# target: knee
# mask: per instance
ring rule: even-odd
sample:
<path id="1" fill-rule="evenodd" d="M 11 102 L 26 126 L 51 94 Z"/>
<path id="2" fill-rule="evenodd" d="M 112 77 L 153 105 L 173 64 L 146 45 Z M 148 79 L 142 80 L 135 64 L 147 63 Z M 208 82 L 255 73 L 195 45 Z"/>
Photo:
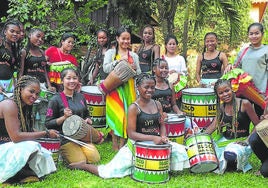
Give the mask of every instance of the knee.
<path id="1" fill-rule="evenodd" d="M 262 164 L 260 171 L 262 175 L 262 176 L 267 177 L 268 177 L 268 159 L 263 163 Z"/>
<path id="2" fill-rule="evenodd" d="M 249 141 L 249 143 L 252 149 L 254 150 L 254 148 L 256 148 L 259 144 L 261 142 L 260 138 L 256 132 L 255 132 L 250 136 Z"/>
<path id="3" fill-rule="evenodd" d="M 88 163 L 95 163 L 100 161 L 100 155 L 96 147 L 92 144 L 87 144 L 87 147 L 83 147 L 81 148 L 83 152 L 86 157 Z"/>

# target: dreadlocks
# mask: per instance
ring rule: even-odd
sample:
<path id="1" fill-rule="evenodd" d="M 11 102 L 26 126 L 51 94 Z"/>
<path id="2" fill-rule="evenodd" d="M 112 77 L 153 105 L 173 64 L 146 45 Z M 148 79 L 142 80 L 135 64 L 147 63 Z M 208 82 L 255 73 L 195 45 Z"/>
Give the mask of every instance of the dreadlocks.
<path id="1" fill-rule="evenodd" d="M 26 87 L 34 83 L 40 85 L 40 82 L 34 77 L 26 75 L 23 75 L 18 81 L 14 90 L 14 102 L 17 104 L 18 108 L 18 117 L 20 121 L 21 125 L 21 129 L 23 132 L 27 132 L 32 131 L 31 117 L 32 107 L 27 105 L 25 106 L 27 107 L 22 107 L 21 90 Z"/>

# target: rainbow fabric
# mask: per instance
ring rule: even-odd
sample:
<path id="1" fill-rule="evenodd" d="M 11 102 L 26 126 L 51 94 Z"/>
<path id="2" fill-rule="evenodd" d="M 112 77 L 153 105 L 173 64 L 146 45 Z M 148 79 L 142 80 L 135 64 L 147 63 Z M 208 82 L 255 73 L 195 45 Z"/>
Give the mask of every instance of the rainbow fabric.
<path id="1" fill-rule="evenodd" d="M 130 78 L 127 82 L 117 88 L 111 92 L 106 96 L 106 122 L 109 127 L 113 130 L 115 135 L 125 138 L 127 138 L 126 128 L 127 126 L 127 113 L 129 105 L 135 101 L 136 99 L 136 93 L 135 89 L 134 80 L 133 78 Z"/>

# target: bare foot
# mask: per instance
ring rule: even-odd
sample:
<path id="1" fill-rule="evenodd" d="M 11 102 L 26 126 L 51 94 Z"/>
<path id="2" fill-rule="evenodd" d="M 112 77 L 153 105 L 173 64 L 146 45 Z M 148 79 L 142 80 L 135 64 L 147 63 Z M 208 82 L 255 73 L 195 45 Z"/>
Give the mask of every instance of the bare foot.
<path id="1" fill-rule="evenodd" d="M 261 172 L 259 171 L 258 171 L 254 173 L 256 176 L 261 176 Z"/>

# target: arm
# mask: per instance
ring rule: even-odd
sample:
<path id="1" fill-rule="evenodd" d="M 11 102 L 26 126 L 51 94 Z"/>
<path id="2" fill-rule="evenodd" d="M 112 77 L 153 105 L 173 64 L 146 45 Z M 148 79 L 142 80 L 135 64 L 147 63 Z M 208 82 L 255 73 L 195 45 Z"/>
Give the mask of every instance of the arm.
<path id="1" fill-rule="evenodd" d="M 156 44 L 155 44 L 153 48 L 154 56 L 154 60 L 160 57 L 160 46 Z M 153 63 L 153 62 L 152 61 L 152 63 Z"/>
<path id="2" fill-rule="evenodd" d="M 5 124 L 8 134 L 12 141 L 16 143 L 21 141 L 32 140 L 39 138 L 41 138 L 47 136 L 47 132 L 46 131 L 32 132 L 21 132 L 20 127 L 21 126 L 20 122 L 18 118 L 18 110 L 17 106 L 15 102 L 11 100 L 6 100 L 5 105 L 3 105 L 2 109 L 3 117 L 5 121 Z M 50 130 L 48 136 L 55 137 L 57 137 L 57 132 L 53 130 Z"/>
<path id="3" fill-rule="evenodd" d="M 105 73 L 109 73 L 113 70 L 115 65 L 116 65 L 117 61 L 115 60 L 113 60 L 113 56 L 115 55 L 115 49 L 109 49 L 109 50 L 105 52 L 105 54 L 103 64 L 103 70 Z"/>
<path id="4" fill-rule="evenodd" d="M 202 55 L 199 55 L 197 59 L 196 66 L 196 78 L 199 83 L 201 79 L 201 67 Z"/>
<path id="5" fill-rule="evenodd" d="M 133 58 L 135 65 L 136 70 L 136 74 L 138 75 L 142 72 L 141 71 L 139 64 L 139 58 L 137 54 L 132 52 L 131 53 L 131 54 Z"/>
<path id="6" fill-rule="evenodd" d="M 206 128 L 205 133 L 210 134 L 211 134 L 215 131 L 217 127 L 216 122 L 217 121 L 216 117 L 215 117 L 209 126 Z"/>
<path id="7" fill-rule="evenodd" d="M 258 124 L 260 121 L 254 109 L 253 108 L 251 103 L 247 100 L 243 99 L 242 101 L 243 101 L 242 105 L 243 109 L 245 109 L 246 112 L 250 119 L 254 125 L 254 126 Z"/>
<path id="8" fill-rule="evenodd" d="M 228 64 L 229 64 L 228 59 L 225 53 L 221 52 L 220 57 L 220 59 L 222 63 L 222 71 L 223 73 L 226 68 L 227 68 Z"/>
<path id="9" fill-rule="evenodd" d="M 18 78 L 21 78 L 19 77 L 23 76 L 25 64 L 26 53 L 25 49 L 22 49 L 21 54 L 21 61 L 20 70 Z"/>
<path id="10" fill-rule="evenodd" d="M 181 67 L 181 72 L 183 75 L 187 75 L 187 70 L 185 58 L 182 56 L 181 57 L 181 61 L 180 59 Z"/>

